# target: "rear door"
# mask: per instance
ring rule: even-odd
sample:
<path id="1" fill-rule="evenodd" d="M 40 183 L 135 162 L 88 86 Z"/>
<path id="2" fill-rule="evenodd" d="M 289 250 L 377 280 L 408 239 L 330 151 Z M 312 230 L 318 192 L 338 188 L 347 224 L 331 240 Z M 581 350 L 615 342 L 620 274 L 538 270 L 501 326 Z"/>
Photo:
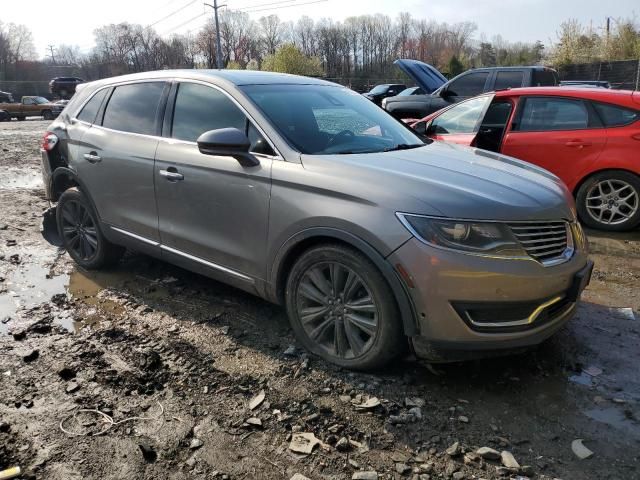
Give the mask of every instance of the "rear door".
<path id="1" fill-rule="evenodd" d="M 111 92 L 104 108 L 99 112 L 93 126 L 87 129 L 78 148 L 77 168 L 79 175 L 90 192 L 102 221 L 112 226 L 116 231 L 149 243 L 159 243 L 157 207 L 155 201 L 153 168 L 155 154 L 159 139 L 161 110 L 165 81 L 155 81 L 118 85 Z"/>
<path id="2" fill-rule="evenodd" d="M 501 90 L 513 88 L 518 88 L 523 86 L 525 81 L 525 70 L 504 70 L 502 71 L 498 70 L 495 74 L 492 90 L 496 91 Z"/>
<path id="3" fill-rule="evenodd" d="M 557 175 L 568 185 L 572 186 L 581 173 L 597 160 L 601 154 L 606 143 L 606 132 L 589 102 L 574 98 L 563 97 L 529 96 L 520 99 L 511 129 L 503 140 L 502 153 L 533 163 L 546 169 Z"/>
<path id="4" fill-rule="evenodd" d="M 183 261 L 200 263 L 214 273 L 218 271 L 226 281 L 252 282 L 252 278 L 264 278 L 267 231 L 271 185 L 271 166 L 275 156 L 274 150 L 236 102 L 227 93 L 212 85 L 185 81 L 176 85 L 167 108 L 167 128 L 157 150 L 155 170 L 156 195 L 159 212 L 159 224 L 163 255 L 179 264 Z M 244 167 L 233 157 L 201 154 L 196 143 L 197 138 L 206 131 L 230 127 L 237 128 L 246 132 L 252 144 L 251 150 L 261 163 L 256 166 Z"/>

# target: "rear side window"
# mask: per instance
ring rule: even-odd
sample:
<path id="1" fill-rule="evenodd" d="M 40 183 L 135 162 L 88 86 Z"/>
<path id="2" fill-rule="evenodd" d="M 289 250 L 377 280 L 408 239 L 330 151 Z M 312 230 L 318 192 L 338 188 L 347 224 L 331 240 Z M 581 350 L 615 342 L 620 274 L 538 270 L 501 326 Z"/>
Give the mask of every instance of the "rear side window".
<path id="1" fill-rule="evenodd" d="M 554 70 L 548 69 L 542 70 L 533 70 L 532 75 L 532 86 L 557 86 L 559 83 L 559 79 L 557 74 Z"/>
<path id="2" fill-rule="evenodd" d="M 589 128 L 589 113 L 586 105 L 583 101 L 564 98 L 527 98 L 520 119 L 519 131 L 546 131 L 569 130 L 584 129 Z"/>
<path id="3" fill-rule="evenodd" d="M 495 83 L 494 90 L 500 90 L 510 88 L 522 87 L 524 72 L 520 71 L 502 71 L 497 73 Z"/>
<path id="4" fill-rule="evenodd" d="M 488 72 L 478 72 L 465 75 L 451 83 L 447 89 L 453 95 L 458 96 L 469 97 L 477 95 L 483 92 L 486 81 L 489 74 Z"/>
<path id="5" fill-rule="evenodd" d="M 614 105 L 596 102 L 592 102 L 603 123 L 607 127 L 623 126 L 634 122 L 640 118 L 640 112 L 630 109 Z"/>
<path id="6" fill-rule="evenodd" d="M 200 135 L 206 131 L 233 127 L 245 132 L 247 119 L 241 110 L 223 93 L 213 88 L 204 85 L 189 83 L 180 83 L 175 102 L 173 117 L 172 137 L 177 139 L 195 142 Z"/>
<path id="7" fill-rule="evenodd" d="M 90 123 L 94 123 L 96 116 L 106 94 L 109 89 L 105 88 L 97 92 L 84 106 L 76 118 L 79 120 Z"/>
<path id="8" fill-rule="evenodd" d="M 150 135 L 156 135 L 156 114 L 164 86 L 164 82 L 150 82 L 125 85 L 116 87 L 107 104 L 102 125 L 107 128 L 126 132 Z"/>

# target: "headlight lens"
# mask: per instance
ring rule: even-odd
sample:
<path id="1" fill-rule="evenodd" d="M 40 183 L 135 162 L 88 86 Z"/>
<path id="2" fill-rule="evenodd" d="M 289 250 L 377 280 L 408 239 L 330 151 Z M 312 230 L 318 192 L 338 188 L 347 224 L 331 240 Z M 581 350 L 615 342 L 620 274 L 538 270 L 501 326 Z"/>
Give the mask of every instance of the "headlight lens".
<path id="1" fill-rule="evenodd" d="M 499 223 L 485 222 L 472 222 L 429 217 L 398 213 L 401 222 L 415 235 L 422 241 L 436 247 L 458 250 L 463 252 L 489 256 L 528 258 L 526 253 L 514 237 L 507 226 Z"/>

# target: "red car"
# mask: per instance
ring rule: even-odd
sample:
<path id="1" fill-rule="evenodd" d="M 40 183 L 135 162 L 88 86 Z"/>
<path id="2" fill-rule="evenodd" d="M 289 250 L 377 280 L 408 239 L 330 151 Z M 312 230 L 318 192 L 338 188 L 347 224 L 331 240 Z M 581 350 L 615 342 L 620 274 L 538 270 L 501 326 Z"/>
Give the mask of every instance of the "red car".
<path id="1" fill-rule="evenodd" d="M 420 120 L 404 120 L 417 131 L 433 139 L 472 146 L 517 158 L 545 168 L 563 180 L 576 198 L 577 210 L 582 222 L 590 227 L 614 231 L 628 230 L 640 225 L 640 92 L 560 87 L 536 87 L 532 88 L 517 88 L 481 95 L 436 112 Z"/>

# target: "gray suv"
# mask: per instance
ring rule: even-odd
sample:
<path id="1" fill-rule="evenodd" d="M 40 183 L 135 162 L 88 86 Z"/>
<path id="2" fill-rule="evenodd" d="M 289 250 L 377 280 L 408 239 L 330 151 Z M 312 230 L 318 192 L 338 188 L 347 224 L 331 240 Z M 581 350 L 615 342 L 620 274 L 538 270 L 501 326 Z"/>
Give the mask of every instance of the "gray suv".
<path id="1" fill-rule="evenodd" d="M 82 268 L 97 269 L 117 261 L 126 247 L 143 252 L 219 280 L 286 307 L 294 333 L 306 348 L 329 361 L 348 368 L 375 368 L 391 361 L 410 346 L 416 354 L 431 360 L 447 360 L 535 345 L 555 333 L 572 315 L 592 272 L 585 238 L 578 223 L 571 195 L 555 176 L 539 168 L 498 154 L 425 140 L 359 94 L 337 85 L 316 79 L 265 72 L 188 70 L 151 72 L 101 80 L 78 86 L 79 90 L 43 138 L 42 156 L 47 198 L 56 203 L 56 228 L 68 253 Z"/>

